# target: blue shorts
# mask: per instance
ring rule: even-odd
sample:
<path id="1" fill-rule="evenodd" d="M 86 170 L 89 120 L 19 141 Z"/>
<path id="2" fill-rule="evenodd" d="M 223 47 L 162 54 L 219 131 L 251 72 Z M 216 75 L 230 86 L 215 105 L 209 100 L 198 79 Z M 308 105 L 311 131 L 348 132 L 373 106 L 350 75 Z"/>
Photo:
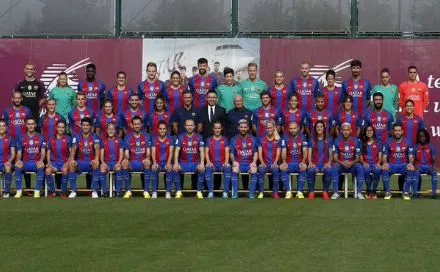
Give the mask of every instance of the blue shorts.
<path id="1" fill-rule="evenodd" d="M 62 168 L 65 163 L 66 162 L 62 162 L 52 161 L 51 162 L 52 167 L 56 169 L 56 171 L 61 172 L 62 170 Z"/>
<path id="2" fill-rule="evenodd" d="M 143 162 L 139 161 L 129 161 L 129 165 L 131 173 L 132 172 L 142 172 L 144 171 L 144 167 Z"/>
<path id="3" fill-rule="evenodd" d="M 104 162 L 106 163 L 108 167 L 108 171 L 114 171 L 115 165 L 118 163 L 115 161 L 111 161 L 109 162 Z"/>
<path id="4" fill-rule="evenodd" d="M 77 161 L 77 172 L 84 172 L 91 173 L 92 169 L 91 168 L 91 161 Z"/>
<path id="5" fill-rule="evenodd" d="M 199 163 L 197 161 L 196 163 L 190 162 L 179 162 L 179 166 L 180 165 L 182 169 L 181 172 L 197 172 L 197 167 Z"/>
<path id="6" fill-rule="evenodd" d="M 5 172 L 5 168 L 4 163 L 0 163 L 0 172 Z"/>
<path id="7" fill-rule="evenodd" d="M 37 167 L 36 162 L 23 162 L 23 166 L 24 165 L 22 169 L 20 169 L 24 172 L 37 172 Z M 17 169 L 19 169 L 18 167 Z"/>
<path id="8" fill-rule="evenodd" d="M 250 164 L 239 164 L 239 172 L 242 173 L 246 173 L 250 172 Z"/>

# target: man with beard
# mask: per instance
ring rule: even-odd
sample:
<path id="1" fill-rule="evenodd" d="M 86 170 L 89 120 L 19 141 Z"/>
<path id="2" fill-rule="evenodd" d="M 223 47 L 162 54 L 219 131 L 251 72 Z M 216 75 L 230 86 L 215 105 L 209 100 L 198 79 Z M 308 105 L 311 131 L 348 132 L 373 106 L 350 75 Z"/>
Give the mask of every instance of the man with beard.
<path id="1" fill-rule="evenodd" d="M 361 61 L 357 60 L 354 60 L 350 63 L 352 75 L 352 78 L 344 81 L 342 84 L 341 90 L 344 96 L 350 95 L 353 97 L 354 107 L 353 106 L 354 111 L 360 115 L 360 117 L 364 117 L 365 112 L 366 113 L 367 109 L 370 104 L 371 92 L 371 84 L 367 79 L 363 79 L 361 75 L 361 71 L 362 65 Z"/>
<path id="2" fill-rule="evenodd" d="M 365 117 L 365 121 L 368 125 L 372 125 L 376 132 L 376 137 L 377 135 L 378 140 L 382 145 L 385 144 L 391 131 L 391 127 L 394 121 L 393 117 L 391 113 L 383 109 L 383 94 L 378 92 L 373 95 L 374 109 L 370 112 L 367 113 Z"/>
<path id="3" fill-rule="evenodd" d="M 199 108 L 205 106 L 207 102 L 206 99 L 206 95 L 209 90 L 214 90 L 218 87 L 217 80 L 212 75 L 208 74 L 207 70 L 208 66 L 208 62 L 206 58 L 199 58 L 197 63 L 198 67 L 199 73 L 191 78 L 188 85 L 189 89 L 193 93 L 194 97 L 194 104 L 195 108 Z"/>
<path id="4" fill-rule="evenodd" d="M 96 114 L 100 111 L 100 109 L 105 97 L 105 84 L 101 81 L 96 79 L 96 64 L 91 63 L 86 66 L 86 79 L 78 84 L 77 91 L 85 94 L 87 99 L 86 104 L 87 108 Z"/>

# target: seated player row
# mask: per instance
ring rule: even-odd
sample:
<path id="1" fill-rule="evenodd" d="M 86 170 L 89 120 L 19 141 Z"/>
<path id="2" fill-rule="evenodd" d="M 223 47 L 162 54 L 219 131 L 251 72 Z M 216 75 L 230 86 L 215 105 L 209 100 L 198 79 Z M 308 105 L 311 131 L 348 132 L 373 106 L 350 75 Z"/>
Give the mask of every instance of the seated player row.
<path id="1" fill-rule="evenodd" d="M 32 117 L 26 120 L 26 133 L 15 143 L 6 132 L 6 121 L 0 120 L 1 169 L 5 174 L 5 190 L 4 197 L 9 197 L 13 166 L 15 166 L 16 187 L 17 191 L 15 197 L 22 197 L 21 182 L 23 172 L 36 172 L 37 180 L 34 196 L 39 197 L 45 173 L 51 197 L 55 195 L 55 187 L 51 173 L 62 172 L 62 195 L 66 194 L 68 180 L 71 188 L 70 198 L 76 198 L 76 180 L 79 173 L 86 172 L 93 174 L 92 197 L 98 197 L 98 186 L 101 185 L 103 196 L 107 196 L 107 171 L 115 171 L 115 188 L 117 196 L 122 196 L 122 185 L 125 181 L 125 198 L 131 198 L 131 179 L 130 172 L 142 172 L 144 176 L 144 198 L 150 198 L 149 188 L 152 181 L 152 197 L 156 198 L 159 171 L 165 171 L 166 197 L 171 198 L 171 188 L 174 182 L 176 189 L 176 198 L 182 197 L 180 172 L 195 172 L 197 176 L 197 198 L 203 198 L 202 189 L 206 179 L 209 199 L 213 197 L 213 187 L 212 180 L 213 172 L 223 171 L 223 197 L 227 198 L 232 182 L 232 198 L 238 197 L 238 173 L 250 173 L 250 184 L 249 197 L 254 199 L 257 183 L 259 191 L 258 199 L 263 197 L 264 181 L 264 174 L 269 171 L 273 176 L 273 196 L 278 199 L 279 181 L 281 180 L 286 193 L 286 199 L 292 197 L 289 179 L 289 173 L 299 173 L 297 198 L 304 198 L 302 191 L 306 180 L 309 185 L 309 198 L 314 198 L 314 178 L 316 172 L 324 172 L 324 190 L 323 197 L 327 200 L 329 187 L 333 180 L 333 199 L 339 198 L 338 189 L 339 174 L 348 172 L 356 175 L 358 190 L 357 199 L 363 199 L 361 192 L 364 180 L 366 178 L 369 197 L 374 198 L 381 173 L 386 193 L 385 199 L 390 199 L 389 180 L 390 174 L 399 173 L 406 177 L 404 197 L 408 199 L 409 185 L 413 183 L 413 195 L 417 192 L 418 177 L 420 173 L 432 174 L 433 180 L 437 177 L 432 167 L 436 152 L 429 144 L 429 136 L 424 129 L 418 135 L 418 145 L 413 147 L 402 138 L 402 126 L 397 122 L 393 127 L 393 137 L 384 145 L 382 153 L 381 144 L 375 138 L 374 127 L 368 126 L 364 131 L 362 145 L 356 138 L 351 136 L 351 125 L 347 123 L 342 124 L 342 136 L 333 142 L 327 137 L 324 121 L 320 120 L 315 124 L 313 137 L 308 140 L 299 131 L 298 123 L 293 122 L 289 124 L 289 134 L 280 139 L 274 120 L 270 120 L 265 124 L 266 135 L 257 139 L 249 134 L 249 123 L 245 120 L 239 121 L 239 135 L 233 137 L 230 143 L 221 133 L 223 128 L 220 122 L 213 123 L 213 135 L 205 143 L 200 135 L 196 134 L 194 119 L 185 120 L 185 132 L 174 139 L 167 134 L 166 123 L 161 120 L 158 125 L 159 136 L 152 138 L 142 130 L 142 119 L 136 115 L 131 121 L 133 131 L 122 140 L 116 134 L 116 125 L 110 122 L 106 127 L 107 135 L 101 139 L 92 132 L 92 120 L 86 117 L 81 120 L 81 132 L 72 138 L 65 134 L 66 123 L 63 119 L 57 122 L 57 133 L 45 143 L 43 137 L 35 132 L 36 122 Z M 370 172 L 374 173 L 374 180 L 371 182 Z"/>

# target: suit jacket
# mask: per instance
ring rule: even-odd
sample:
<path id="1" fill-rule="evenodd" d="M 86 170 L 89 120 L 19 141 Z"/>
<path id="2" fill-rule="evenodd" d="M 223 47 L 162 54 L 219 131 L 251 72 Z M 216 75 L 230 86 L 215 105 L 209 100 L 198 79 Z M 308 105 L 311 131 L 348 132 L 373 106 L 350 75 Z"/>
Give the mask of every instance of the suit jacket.
<path id="1" fill-rule="evenodd" d="M 202 130 L 200 133 L 203 137 L 205 139 L 213 135 L 212 126 L 213 122 L 219 121 L 222 123 L 223 127 L 223 133 L 221 134 L 225 135 L 226 125 L 227 116 L 225 108 L 222 107 L 218 105 L 215 105 L 215 110 L 213 118 L 211 118 L 211 123 L 209 120 L 209 106 L 207 105 L 208 106 L 201 107 L 199 110 L 199 115 L 198 124 L 201 124 L 202 128 Z"/>

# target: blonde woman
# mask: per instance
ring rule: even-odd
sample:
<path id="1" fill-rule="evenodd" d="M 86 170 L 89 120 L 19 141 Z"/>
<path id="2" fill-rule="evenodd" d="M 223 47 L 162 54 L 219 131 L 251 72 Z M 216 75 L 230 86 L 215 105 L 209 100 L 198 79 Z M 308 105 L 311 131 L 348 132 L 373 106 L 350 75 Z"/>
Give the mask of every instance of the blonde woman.
<path id="1" fill-rule="evenodd" d="M 76 94 L 74 90 L 68 85 L 68 75 L 64 72 L 62 72 L 58 75 L 57 86 L 50 91 L 49 95 L 49 99 L 55 100 L 56 104 L 56 112 L 62 116 L 64 120 L 68 120 L 68 115 L 71 110 L 75 107 L 76 99 Z"/>
<path id="2" fill-rule="evenodd" d="M 265 127 L 266 134 L 258 139 L 258 155 L 260 163 L 258 170 L 258 180 L 260 192 L 258 198 L 263 198 L 264 184 L 264 178 L 266 172 L 272 173 L 273 179 L 273 199 L 279 199 L 279 193 L 278 195 L 280 177 L 279 166 L 281 151 L 281 141 L 277 131 L 275 121 L 271 119 L 266 122 Z"/>

